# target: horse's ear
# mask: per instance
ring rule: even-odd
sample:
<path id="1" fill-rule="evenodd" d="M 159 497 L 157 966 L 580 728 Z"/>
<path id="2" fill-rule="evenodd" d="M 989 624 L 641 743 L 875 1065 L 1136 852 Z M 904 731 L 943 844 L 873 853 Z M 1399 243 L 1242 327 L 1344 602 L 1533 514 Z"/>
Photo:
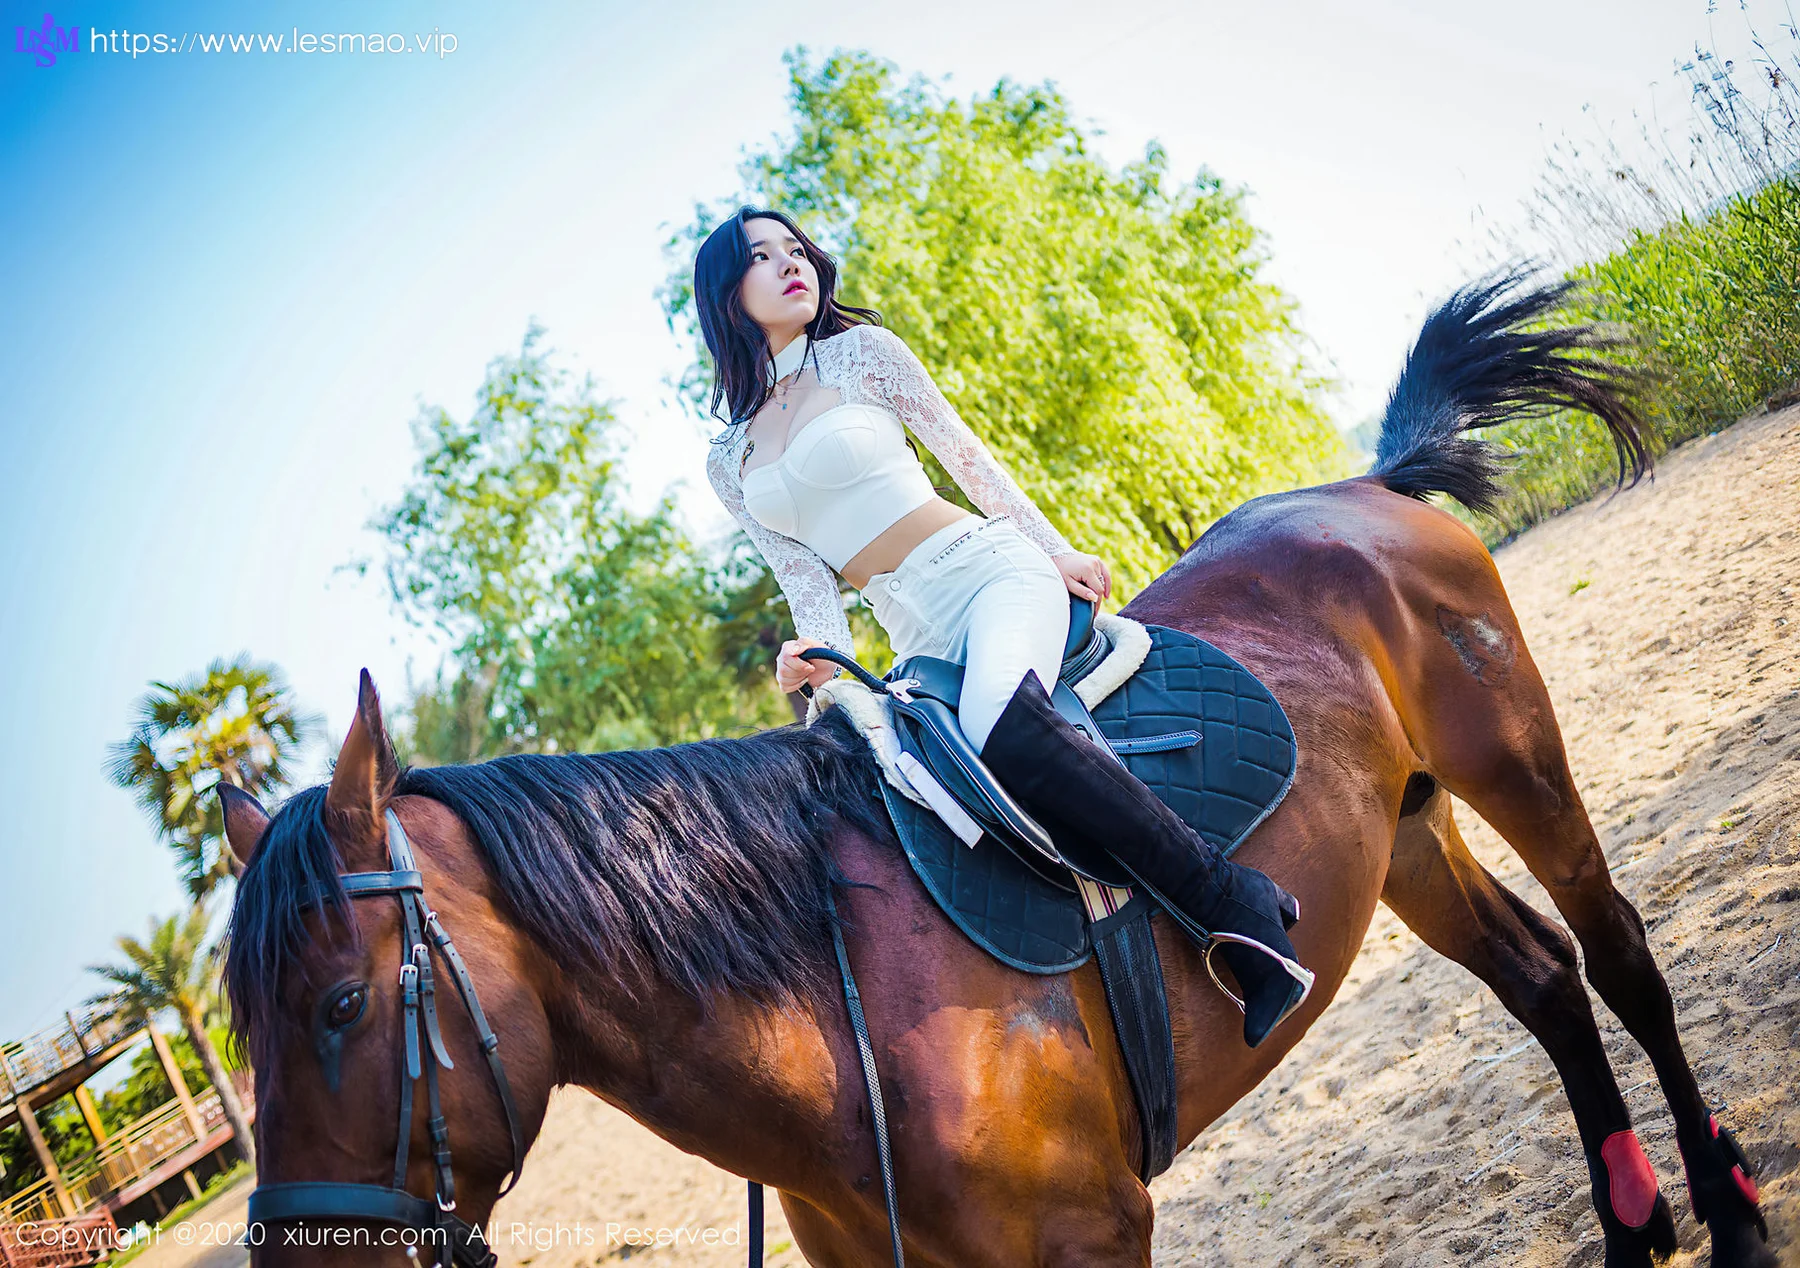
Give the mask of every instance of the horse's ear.
<path id="1" fill-rule="evenodd" d="M 221 801 L 227 842 L 240 865 L 247 867 L 270 817 L 255 797 L 222 779 L 215 786 Z"/>
<path id="2" fill-rule="evenodd" d="M 361 672 L 357 710 L 335 765 L 326 800 L 326 810 L 346 821 L 362 837 L 379 836 L 380 810 L 398 779 L 398 763 L 383 723 L 379 698 L 367 668 Z"/>

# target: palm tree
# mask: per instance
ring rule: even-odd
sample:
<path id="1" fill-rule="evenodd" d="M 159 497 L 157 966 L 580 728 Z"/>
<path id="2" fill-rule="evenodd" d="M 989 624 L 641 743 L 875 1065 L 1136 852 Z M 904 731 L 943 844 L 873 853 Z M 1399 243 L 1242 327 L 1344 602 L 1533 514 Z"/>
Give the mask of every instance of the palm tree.
<path id="1" fill-rule="evenodd" d="M 116 785 L 133 792 L 160 834 L 176 853 L 184 879 L 195 899 L 204 898 L 221 879 L 242 870 L 231 850 L 223 847 L 223 824 L 219 798 L 208 795 L 221 778 L 260 798 L 286 784 L 291 753 L 309 735 L 315 720 L 297 710 L 280 670 L 240 655 L 232 661 L 216 660 L 202 673 L 173 683 L 156 681 L 137 703 L 137 721 L 130 738 L 112 746 L 109 773 Z"/>
<path id="2" fill-rule="evenodd" d="M 124 935 L 116 939 L 127 963 L 90 966 L 90 970 L 111 982 L 113 987 L 86 1002 L 108 1007 L 114 1012 L 149 1019 L 155 1012 L 174 1010 L 218 1095 L 242 1155 L 254 1169 L 256 1162 L 253 1137 L 236 1089 L 207 1031 L 206 1012 L 217 1000 L 212 988 L 217 966 L 216 954 L 205 946 L 208 918 L 204 904 L 196 903 L 185 918 L 177 915 L 152 924 L 148 944 Z"/>

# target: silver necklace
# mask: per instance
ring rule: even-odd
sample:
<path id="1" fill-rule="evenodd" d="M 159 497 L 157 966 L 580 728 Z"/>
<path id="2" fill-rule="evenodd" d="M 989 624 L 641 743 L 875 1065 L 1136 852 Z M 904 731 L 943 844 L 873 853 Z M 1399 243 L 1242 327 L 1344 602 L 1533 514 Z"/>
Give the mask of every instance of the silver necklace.
<path id="1" fill-rule="evenodd" d="M 776 381 L 777 402 L 784 413 L 789 407 L 789 403 L 785 398 L 788 390 L 804 370 L 804 360 L 801 365 L 789 374 Z M 756 442 L 754 438 L 747 435 L 746 446 L 740 458 L 740 477 L 749 458 L 753 454 Z M 746 435 L 750 424 L 746 421 Z"/>

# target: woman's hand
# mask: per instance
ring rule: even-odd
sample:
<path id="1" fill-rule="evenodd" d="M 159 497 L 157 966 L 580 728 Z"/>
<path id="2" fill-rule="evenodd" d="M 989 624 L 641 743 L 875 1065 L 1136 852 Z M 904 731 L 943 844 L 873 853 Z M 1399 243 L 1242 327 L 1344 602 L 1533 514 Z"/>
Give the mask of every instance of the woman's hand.
<path id="1" fill-rule="evenodd" d="M 1057 556 L 1053 561 L 1061 574 L 1069 591 L 1077 596 L 1097 603 L 1110 595 L 1111 585 L 1110 573 L 1102 560 L 1097 556 L 1077 552 Z"/>
<path id="2" fill-rule="evenodd" d="M 836 674 L 837 667 L 828 661 L 812 661 L 801 658 L 799 653 L 809 648 L 829 646 L 818 640 L 796 638 L 785 642 L 778 653 L 775 672 L 777 684 L 783 693 L 792 693 L 805 683 L 816 689 Z"/>

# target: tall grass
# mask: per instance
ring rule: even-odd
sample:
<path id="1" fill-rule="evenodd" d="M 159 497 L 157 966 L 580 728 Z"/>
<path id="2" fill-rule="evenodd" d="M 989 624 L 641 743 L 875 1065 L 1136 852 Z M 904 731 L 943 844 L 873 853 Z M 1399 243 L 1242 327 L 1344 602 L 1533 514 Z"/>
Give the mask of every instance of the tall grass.
<path id="1" fill-rule="evenodd" d="M 1769 405 L 1787 403 L 1800 381 L 1800 34 L 1789 17 L 1777 41 L 1765 40 L 1746 4 L 1739 5 L 1741 56 L 1726 56 L 1716 32 L 1676 69 L 1689 104 L 1679 126 L 1641 119 L 1629 149 L 1609 138 L 1589 147 L 1566 140 L 1553 147 L 1544 176 L 1527 205 L 1523 225 L 1496 234 L 1497 256 L 1535 255 L 1586 284 L 1583 296 L 1565 317 L 1615 325 L 1633 341 L 1623 356 L 1651 376 L 1642 402 L 1656 453 Z M 1512 475 L 1512 492 L 1498 514 L 1480 523 L 1485 536 L 1497 541 L 1612 484 L 1617 466 L 1601 427 L 1585 418 L 1562 415 L 1522 421 L 1489 434 L 1522 453 Z"/>

